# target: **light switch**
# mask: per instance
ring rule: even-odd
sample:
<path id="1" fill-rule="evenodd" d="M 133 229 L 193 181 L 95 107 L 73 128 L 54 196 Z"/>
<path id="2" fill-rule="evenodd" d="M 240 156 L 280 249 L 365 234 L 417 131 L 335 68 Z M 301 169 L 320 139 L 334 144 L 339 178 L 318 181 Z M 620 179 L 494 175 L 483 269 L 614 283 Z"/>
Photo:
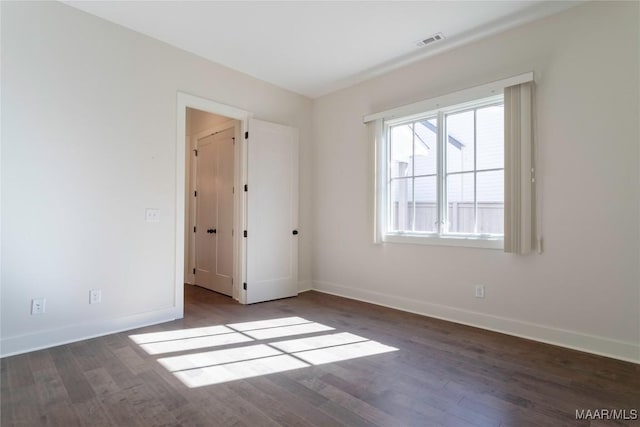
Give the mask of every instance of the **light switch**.
<path id="1" fill-rule="evenodd" d="M 145 216 L 146 222 L 160 222 L 160 210 L 158 209 L 147 208 L 145 212 Z"/>

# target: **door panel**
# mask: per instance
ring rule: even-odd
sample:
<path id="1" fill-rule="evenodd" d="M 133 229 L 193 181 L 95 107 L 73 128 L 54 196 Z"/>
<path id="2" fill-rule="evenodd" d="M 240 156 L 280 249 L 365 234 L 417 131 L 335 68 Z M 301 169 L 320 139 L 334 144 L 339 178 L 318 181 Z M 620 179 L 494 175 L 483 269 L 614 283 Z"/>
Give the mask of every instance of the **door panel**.
<path id="1" fill-rule="evenodd" d="M 196 205 L 196 274 L 195 281 L 197 285 L 228 295 L 232 295 L 233 255 L 233 240 L 232 236 L 233 220 L 233 188 L 234 154 L 233 143 L 234 127 L 198 140 L 197 172 L 196 185 L 197 190 Z"/>
<path id="2" fill-rule="evenodd" d="M 217 197 L 215 185 L 218 163 L 215 136 L 209 136 L 198 141 L 198 147 L 196 185 L 197 190 L 196 205 L 196 275 L 195 280 L 196 284 L 210 289 L 214 289 L 214 276 L 216 255 L 215 236 L 207 231 L 216 227 Z"/>
<path id="3" fill-rule="evenodd" d="M 233 139 L 235 129 L 231 128 L 221 133 L 217 145 L 218 150 L 217 185 L 217 194 L 218 198 L 217 207 L 217 223 L 216 246 L 217 257 L 216 264 L 215 285 L 218 291 L 227 295 L 232 295 L 233 257 L 233 243 L 234 193 L 234 146 Z"/>
<path id="4" fill-rule="evenodd" d="M 298 148 L 297 129 L 256 120 L 251 120 L 249 125 L 250 137 L 247 144 L 248 176 L 249 190 L 247 196 L 247 228 L 248 236 L 246 240 L 247 262 L 247 304 L 297 295 L 298 237 L 292 233 L 298 227 Z"/>

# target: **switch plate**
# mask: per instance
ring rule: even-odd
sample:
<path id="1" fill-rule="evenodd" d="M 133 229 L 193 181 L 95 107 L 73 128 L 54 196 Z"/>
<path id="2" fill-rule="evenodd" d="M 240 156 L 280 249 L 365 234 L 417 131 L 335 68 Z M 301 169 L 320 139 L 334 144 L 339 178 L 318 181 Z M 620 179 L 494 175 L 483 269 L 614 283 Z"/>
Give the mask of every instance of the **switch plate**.
<path id="1" fill-rule="evenodd" d="M 46 303 L 46 299 L 44 298 L 33 298 L 31 304 L 31 315 L 39 315 L 45 313 Z"/>
<path id="2" fill-rule="evenodd" d="M 478 298 L 484 298 L 485 296 L 485 289 L 484 285 L 476 285 L 475 288 L 475 297 Z"/>
<path id="3" fill-rule="evenodd" d="M 90 296 L 89 303 L 92 304 L 96 304 L 101 303 L 101 290 L 99 289 L 93 289 L 95 290 L 90 290 Z"/>
<path id="4" fill-rule="evenodd" d="M 145 211 L 145 218 L 146 222 L 160 222 L 160 209 L 148 208 Z"/>

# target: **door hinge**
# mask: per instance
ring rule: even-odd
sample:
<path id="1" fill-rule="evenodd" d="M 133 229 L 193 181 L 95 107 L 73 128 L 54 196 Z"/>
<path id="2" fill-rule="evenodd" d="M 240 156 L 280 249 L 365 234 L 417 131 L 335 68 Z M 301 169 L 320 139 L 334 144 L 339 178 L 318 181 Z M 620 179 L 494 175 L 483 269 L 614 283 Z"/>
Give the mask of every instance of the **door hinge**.
<path id="1" fill-rule="evenodd" d="M 249 137 L 249 133 L 247 130 L 245 133 L 245 139 L 248 139 Z"/>
<path id="2" fill-rule="evenodd" d="M 234 145 L 235 143 L 236 138 L 234 137 L 232 137 L 232 141 Z"/>
<path id="3" fill-rule="evenodd" d="M 246 290 L 247 290 L 247 284 L 245 281 L 243 284 L 243 289 Z"/>
<path id="4" fill-rule="evenodd" d="M 232 194 L 235 194 L 235 187 L 232 187 Z"/>
<path id="5" fill-rule="evenodd" d="M 243 234 L 246 239 L 247 236 L 247 229 L 246 231 L 245 229 Z"/>
<path id="6" fill-rule="evenodd" d="M 198 155 L 198 150 L 196 149 L 194 149 L 194 153 L 197 158 Z"/>
<path id="7" fill-rule="evenodd" d="M 194 267 L 193 269 L 193 274 L 197 273 L 196 272 L 196 270 Z"/>
<path id="8" fill-rule="evenodd" d="M 194 197 L 197 197 L 197 191 L 194 191 Z"/>
<path id="9" fill-rule="evenodd" d="M 194 225 L 193 230 L 194 234 L 196 232 L 196 228 Z"/>
<path id="10" fill-rule="evenodd" d="M 244 186 L 244 191 L 247 192 L 248 190 L 248 186 L 246 183 Z"/>

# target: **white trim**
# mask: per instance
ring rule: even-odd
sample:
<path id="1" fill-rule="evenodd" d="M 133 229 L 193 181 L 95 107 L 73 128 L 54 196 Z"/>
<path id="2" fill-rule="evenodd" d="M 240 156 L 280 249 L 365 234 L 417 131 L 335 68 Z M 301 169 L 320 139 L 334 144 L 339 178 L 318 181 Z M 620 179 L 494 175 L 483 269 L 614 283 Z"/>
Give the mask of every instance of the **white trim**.
<path id="1" fill-rule="evenodd" d="M 478 248 L 503 250 L 504 246 L 504 242 L 502 238 L 487 238 L 472 236 L 474 237 L 447 235 L 434 235 L 400 234 L 385 234 L 382 238 L 383 243 L 391 243 L 414 244 L 440 246 L 448 246 Z"/>
<path id="2" fill-rule="evenodd" d="M 496 316 L 468 310 L 410 299 L 363 289 L 348 287 L 325 281 L 313 281 L 313 290 L 320 292 L 356 300 L 461 324 L 541 342 L 639 364 L 640 362 L 640 343 L 626 342 L 593 335 L 526 322 L 515 319 Z"/>
<path id="3" fill-rule="evenodd" d="M 186 264 L 185 269 L 185 282 L 195 286 L 195 274 L 192 269 L 195 268 L 194 258 L 195 248 L 195 240 L 193 236 L 192 228 L 195 224 L 195 204 L 194 197 L 191 196 L 195 190 L 196 171 L 197 169 L 195 151 L 194 139 L 192 135 L 188 135 L 184 145 L 188 144 L 189 148 L 185 155 L 189 176 L 184 177 L 188 180 L 188 190 L 185 196 L 189 198 L 185 205 L 189 217 L 185 219 L 186 227 L 185 236 L 188 246 L 185 250 Z"/>
<path id="4" fill-rule="evenodd" d="M 507 87 L 531 81 L 534 79 L 533 72 L 530 72 L 500 80 L 436 97 L 372 114 L 363 117 L 363 122 L 368 123 L 379 119 L 388 120 L 445 108 L 452 105 L 465 103 L 477 99 L 489 97 L 501 93 L 505 87 Z"/>
<path id="5" fill-rule="evenodd" d="M 6 357 L 61 345 L 93 338 L 174 320 L 182 315 L 176 308 L 167 308 L 159 310 L 116 318 L 93 321 L 84 321 L 60 328 L 41 331 L 34 333 L 11 337 L 3 337 L 0 343 L 1 352 L 0 357 Z"/>
<path id="6" fill-rule="evenodd" d="M 178 91 L 178 103 L 183 105 L 186 108 L 191 108 L 238 120 L 243 120 L 251 116 L 250 112 L 231 106 L 219 103 L 215 101 Z"/>
<path id="7" fill-rule="evenodd" d="M 177 318 L 184 318 L 184 294 L 185 226 L 185 183 L 186 178 L 185 173 L 186 161 L 185 156 L 186 146 L 186 107 L 192 108 L 241 121 L 242 132 L 248 130 L 248 122 L 253 113 L 204 98 L 177 91 L 177 98 L 176 153 L 176 175 L 175 180 L 176 186 L 175 209 L 175 247 L 174 306 Z M 245 277 L 244 269 L 246 262 L 243 254 L 234 273 L 234 286 L 236 281 L 235 277 L 239 278 L 238 283 L 242 283 Z M 246 174 L 246 163 L 240 162 L 234 185 L 238 188 L 245 182 L 243 178 Z M 239 197 L 241 205 L 237 213 L 240 217 L 240 226 L 244 227 L 246 216 L 245 198 Z M 240 291 L 239 302 L 244 303 L 245 299 L 245 291 Z M 244 143 L 240 142 L 240 159 L 244 156 Z M 244 247 L 244 243 L 238 246 Z"/>

